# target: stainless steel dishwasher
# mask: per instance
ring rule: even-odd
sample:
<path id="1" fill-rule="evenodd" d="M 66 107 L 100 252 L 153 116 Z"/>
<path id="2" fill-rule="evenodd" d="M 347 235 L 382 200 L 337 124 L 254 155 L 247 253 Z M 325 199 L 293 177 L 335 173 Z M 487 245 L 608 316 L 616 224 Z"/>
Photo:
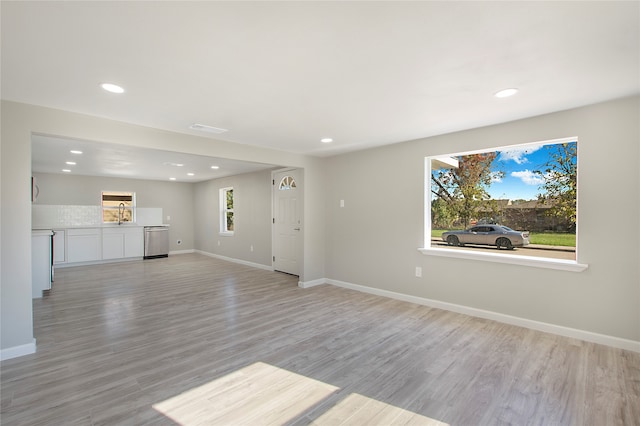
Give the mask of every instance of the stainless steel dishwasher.
<path id="1" fill-rule="evenodd" d="M 144 259 L 148 259 L 168 257 L 169 247 L 169 228 L 165 226 L 149 226 L 144 228 Z"/>

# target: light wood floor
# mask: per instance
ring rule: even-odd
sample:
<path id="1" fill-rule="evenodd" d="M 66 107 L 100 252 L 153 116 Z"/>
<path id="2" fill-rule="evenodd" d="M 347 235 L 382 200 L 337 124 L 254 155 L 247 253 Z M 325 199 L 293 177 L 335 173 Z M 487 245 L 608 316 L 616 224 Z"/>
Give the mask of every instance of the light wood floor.
<path id="1" fill-rule="evenodd" d="M 1 363 L 1 425 L 18 425 L 199 424 L 250 425 L 283 424 L 354 425 L 429 424 L 474 425 L 640 425 L 640 354 L 589 343 L 325 285 L 307 289 L 298 289 L 296 277 L 256 269 L 189 253 L 161 259 L 94 266 L 58 269 L 53 294 L 33 304 L 38 353 Z"/>

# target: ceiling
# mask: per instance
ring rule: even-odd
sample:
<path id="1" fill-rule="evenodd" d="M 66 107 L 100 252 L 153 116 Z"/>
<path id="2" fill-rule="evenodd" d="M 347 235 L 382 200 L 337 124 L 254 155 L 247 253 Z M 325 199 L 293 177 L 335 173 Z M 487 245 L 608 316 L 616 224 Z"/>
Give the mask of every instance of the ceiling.
<path id="1" fill-rule="evenodd" d="M 1 1 L 2 70 L 2 99 L 77 112 L 166 130 L 316 156 L 326 156 L 514 120 L 640 93 L 640 2 L 361 2 L 13 2 Z M 229 130 L 217 135 L 189 129 L 196 122 Z M 101 90 L 102 82 L 118 83 L 127 91 L 118 95 Z M 517 95 L 501 100 L 493 96 L 499 89 L 518 87 Z M 319 142 L 328 136 L 332 143 Z"/>
<path id="2" fill-rule="evenodd" d="M 47 173 L 113 177 L 136 179 L 165 180 L 172 180 L 191 183 L 274 168 L 273 165 L 202 156 L 183 153 L 141 148 L 127 145 L 102 143 L 34 134 L 32 138 L 32 172 Z"/>

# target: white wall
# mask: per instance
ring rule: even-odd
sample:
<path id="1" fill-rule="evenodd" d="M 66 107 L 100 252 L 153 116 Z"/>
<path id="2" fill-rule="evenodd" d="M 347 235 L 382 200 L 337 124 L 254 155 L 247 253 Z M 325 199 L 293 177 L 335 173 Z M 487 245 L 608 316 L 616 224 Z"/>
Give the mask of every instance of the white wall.
<path id="1" fill-rule="evenodd" d="M 322 210 L 324 191 L 322 178 L 321 161 L 301 155 L 155 129 L 64 111 L 6 101 L 2 101 L 1 208 L 1 275 L 0 290 L 2 302 L 0 317 L 0 349 L 4 355 L 26 345 L 33 345 L 32 307 L 31 302 L 31 213 L 30 190 L 31 164 L 31 134 L 36 133 L 110 143 L 121 144 L 194 154 L 302 168 L 304 169 L 307 187 L 313 188 L 313 192 L 304 199 L 305 222 L 309 231 L 304 237 L 304 262 L 300 280 L 314 280 L 322 278 L 324 273 L 324 216 Z"/>
<path id="2" fill-rule="evenodd" d="M 238 175 L 202 182 L 195 184 L 194 216 L 195 236 L 195 248 L 204 252 L 241 260 L 270 267 L 272 250 L 271 241 L 271 172 L 267 170 L 258 172 Z M 220 224 L 219 188 L 234 187 L 234 220 L 235 230 L 233 236 L 219 236 Z"/>
<path id="3" fill-rule="evenodd" d="M 102 190 L 127 191 L 132 191 L 136 193 L 136 204 L 138 208 L 161 208 L 163 212 L 163 222 L 170 225 L 170 251 L 194 249 L 194 232 L 193 227 L 194 209 L 194 183 L 169 182 L 165 181 L 70 175 L 34 173 L 40 189 L 40 194 L 36 203 L 40 205 L 101 205 L 101 194 Z M 178 238 L 182 241 L 182 245 L 177 245 Z M 171 217 L 170 221 L 165 220 L 167 216 Z"/>
<path id="4" fill-rule="evenodd" d="M 441 301 L 640 342 L 640 170 L 640 97 L 634 97 L 515 122 L 321 159 L 168 132 L 67 112 L 2 101 L 1 189 L 1 333 L 0 348 L 3 352 L 33 344 L 31 296 L 31 264 L 30 141 L 32 132 L 258 162 L 303 168 L 305 181 L 304 216 L 304 259 L 300 281 L 309 282 L 326 278 Z M 436 155 L 567 137 L 579 137 L 579 262 L 589 264 L 587 271 L 576 273 L 458 259 L 427 257 L 416 250 L 423 245 L 424 156 Z M 623 228 L 628 239 L 612 238 L 613 228 Z M 415 266 L 423 266 L 423 278 L 414 278 Z M 206 241 L 194 241 L 194 247 L 208 247 Z M 340 199 L 345 199 L 345 208 L 338 207 Z M 207 190 L 203 184 L 193 194 Z M 198 224 L 204 219 L 193 217 Z"/>
<path id="5" fill-rule="evenodd" d="M 334 157 L 327 160 L 326 209 L 326 276 L 331 279 L 502 314 L 640 342 L 640 276 L 638 266 L 640 255 L 640 174 L 640 98 L 635 97 L 499 125 L 403 143 Z M 424 214 L 424 157 L 523 143 L 548 140 L 571 136 L 579 137 L 579 180 L 578 205 L 579 213 L 578 262 L 589 264 L 589 269 L 580 273 L 423 255 L 416 249 L 423 246 Z M 423 267 L 423 278 L 415 278 L 415 266 Z M 345 199 L 345 208 L 338 207 L 340 199 Z"/>
<path id="6" fill-rule="evenodd" d="M 33 334 L 32 304 L 31 297 L 31 182 L 30 133 L 19 126 L 12 126 L 4 124 L 20 121 L 19 114 L 3 105 L 1 112 L 2 116 L 1 137 L 1 166 L 0 195 L 1 227 L 0 304 L 0 349 L 3 357 L 31 352 L 35 350 Z"/>

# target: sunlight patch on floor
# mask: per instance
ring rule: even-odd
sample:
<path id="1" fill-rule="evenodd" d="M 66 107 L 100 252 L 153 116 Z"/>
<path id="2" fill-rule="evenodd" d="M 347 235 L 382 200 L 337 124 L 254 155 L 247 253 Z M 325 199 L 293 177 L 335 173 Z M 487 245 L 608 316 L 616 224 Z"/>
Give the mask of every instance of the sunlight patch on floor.
<path id="1" fill-rule="evenodd" d="M 410 425 L 439 426 L 448 426 L 448 424 L 430 418 L 368 397 L 353 392 L 313 422 L 314 425 Z"/>
<path id="2" fill-rule="evenodd" d="M 153 405 L 153 408 L 182 426 L 205 425 L 280 425 L 300 416 L 339 390 L 340 388 L 261 362 L 257 362 L 220 378 Z M 430 418 L 356 393 L 351 393 L 321 414 L 312 424 L 317 425 L 407 425 L 449 426 L 448 424 Z"/>
<path id="3" fill-rule="evenodd" d="M 236 371 L 230 374 L 153 405 L 154 409 L 181 425 L 186 426 L 198 424 L 216 425 L 281 424 L 298 416 L 339 389 L 334 386 L 276 367 L 264 363 L 258 362 Z"/>

